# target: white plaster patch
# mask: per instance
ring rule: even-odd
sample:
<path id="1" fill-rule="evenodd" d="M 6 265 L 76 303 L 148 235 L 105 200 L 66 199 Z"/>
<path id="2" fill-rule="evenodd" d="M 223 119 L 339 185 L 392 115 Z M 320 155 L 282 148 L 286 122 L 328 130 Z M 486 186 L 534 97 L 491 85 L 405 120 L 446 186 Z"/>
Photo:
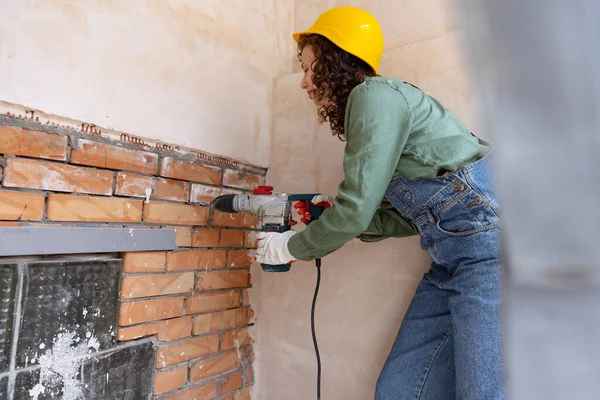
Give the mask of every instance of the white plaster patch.
<path id="1" fill-rule="evenodd" d="M 39 382 L 30 390 L 29 394 L 33 400 L 37 400 L 40 395 L 49 396 L 53 398 L 58 398 L 58 393 L 53 392 L 51 388 L 63 386 L 63 400 L 76 400 L 82 398 L 82 389 L 85 385 L 76 378 L 81 367 L 82 357 L 89 353 L 90 349 L 98 351 L 100 345 L 96 337 L 87 332 L 86 336 L 89 341 L 77 344 L 76 335 L 74 332 L 66 332 L 58 335 L 55 339 L 51 348 L 44 354 L 39 357 L 40 373 Z"/>

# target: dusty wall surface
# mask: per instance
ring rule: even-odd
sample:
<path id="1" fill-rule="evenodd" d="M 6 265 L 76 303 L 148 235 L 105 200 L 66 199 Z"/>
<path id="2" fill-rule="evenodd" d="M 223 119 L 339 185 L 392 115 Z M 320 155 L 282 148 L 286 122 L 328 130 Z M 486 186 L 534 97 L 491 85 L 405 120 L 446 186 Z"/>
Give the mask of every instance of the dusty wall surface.
<path id="1" fill-rule="evenodd" d="M 375 382 L 391 346 L 419 279 L 429 266 L 429 257 L 420 249 L 417 237 L 402 239 L 391 239 L 374 244 L 352 241 L 338 251 L 323 259 L 322 284 L 317 305 L 316 326 L 323 368 L 322 385 L 323 398 L 358 400 L 373 398 Z M 406 79 L 432 94 L 460 116 L 476 131 L 475 108 L 467 80 L 468 70 L 461 56 L 459 41 L 460 28 L 449 13 L 447 2 L 407 0 L 394 2 L 381 0 L 367 7 L 367 1 L 350 1 L 351 5 L 364 6 L 379 18 L 386 36 L 386 48 L 381 65 L 382 75 Z M 258 318 L 257 359 L 258 365 L 257 388 L 261 400 L 291 400 L 315 398 L 316 364 L 310 330 L 310 308 L 316 276 L 314 263 L 297 262 L 286 275 L 253 274 L 254 296 Z M 274 95 L 272 149 L 268 181 L 278 192 L 299 192 L 314 191 L 335 195 L 343 174 L 341 166 L 344 145 L 331 135 L 328 126 L 319 126 L 316 121 L 315 109 L 300 87 L 301 73 L 292 73 L 278 80 Z M 342 2 L 304 0 L 295 4 L 295 30 L 307 28 L 319 13 Z"/>
<path id="2" fill-rule="evenodd" d="M 0 100 L 95 124 L 99 126 L 240 159 L 267 167 L 269 154 L 270 108 L 273 79 L 289 72 L 292 46 L 288 39 L 288 31 L 293 19 L 293 2 L 276 0 L 235 1 L 135 0 L 125 2 L 103 1 L 84 2 L 71 0 L 19 2 L 0 0 L 0 14 L 5 16 L 0 24 L 0 75 L 3 81 Z"/>

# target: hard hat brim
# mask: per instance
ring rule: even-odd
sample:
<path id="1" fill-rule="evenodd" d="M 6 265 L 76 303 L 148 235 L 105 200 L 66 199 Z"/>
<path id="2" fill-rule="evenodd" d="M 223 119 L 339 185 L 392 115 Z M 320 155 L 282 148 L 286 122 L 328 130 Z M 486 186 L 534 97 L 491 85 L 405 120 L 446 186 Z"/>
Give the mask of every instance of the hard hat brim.
<path id="1" fill-rule="evenodd" d="M 318 33 L 309 29 L 309 30 L 302 31 L 293 33 L 292 36 L 296 43 L 299 43 L 301 36 L 309 34 L 311 34 Z"/>

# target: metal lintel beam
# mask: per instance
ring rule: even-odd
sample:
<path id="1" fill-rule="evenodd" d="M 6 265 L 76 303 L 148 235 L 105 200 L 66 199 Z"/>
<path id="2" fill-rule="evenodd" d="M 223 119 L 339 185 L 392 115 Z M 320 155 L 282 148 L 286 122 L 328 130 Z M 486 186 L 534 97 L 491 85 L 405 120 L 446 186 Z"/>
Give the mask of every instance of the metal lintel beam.
<path id="1" fill-rule="evenodd" d="M 0 256 L 18 256 L 97 253 L 172 250 L 177 248 L 174 229 L 156 229 L 90 228 L 47 227 L 1 227 L 0 232 Z"/>

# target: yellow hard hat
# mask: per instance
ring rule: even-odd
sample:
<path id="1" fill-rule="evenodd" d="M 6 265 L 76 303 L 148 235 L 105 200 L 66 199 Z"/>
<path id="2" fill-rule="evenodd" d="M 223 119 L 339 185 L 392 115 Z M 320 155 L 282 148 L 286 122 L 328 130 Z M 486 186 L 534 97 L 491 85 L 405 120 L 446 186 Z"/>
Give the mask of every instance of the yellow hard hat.
<path id="1" fill-rule="evenodd" d="M 342 49 L 364 61 L 378 73 L 378 67 L 384 48 L 384 38 L 380 25 L 373 15 L 361 9 L 350 6 L 343 6 L 330 9 L 321 14 L 310 29 L 303 31 L 297 32 L 292 35 L 295 41 L 299 42 L 301 36 L 308 34 L 318 34 L 327 38 Z"/>

